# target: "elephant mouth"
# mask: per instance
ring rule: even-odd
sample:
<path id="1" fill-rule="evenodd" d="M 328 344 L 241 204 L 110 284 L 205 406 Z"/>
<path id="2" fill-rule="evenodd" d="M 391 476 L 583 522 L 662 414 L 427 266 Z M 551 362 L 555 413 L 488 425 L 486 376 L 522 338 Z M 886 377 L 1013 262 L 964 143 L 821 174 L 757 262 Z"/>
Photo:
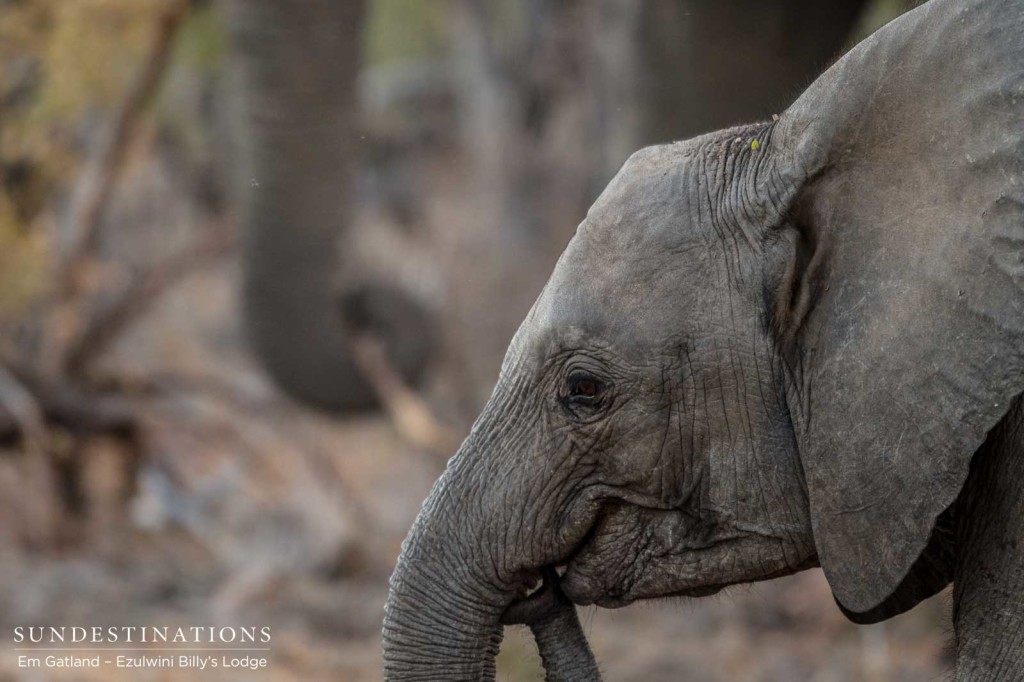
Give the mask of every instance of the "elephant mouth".
<path id="1" fill-rule="evenodd" d="M 666 583 L 650 575 L 645 575 L 644 567 L 636 563 L 631 556 L 623 557 L 602 541 L 608 530 L 599 517 L 566 556 L 557 562 L 541 566 L 528 573 L 520 584 L 519 590 L 506 608 L 502 620 L 507 623 L 522 622 L 522 614 L 534 611 L 546 584 L 556 586 L 571 602 L 579 606 L 596 605 L 603 608 L 618 609 L 643 600 L 677 597 L 696 598 L 714 595 L 735 582 L 689 584 L 683 587 Z M 685 523 L 688 531 L 691 520 L 690 515 L 679 516 L 677 510 L 671 510 L 675 524 Z M 665 514 L 666 510 L 649 506 L 644 506 L 650 513 Z M 719 544 L 720 537 L 698 549 L 706 550 Z"/>
<path id="2" fill-rule="evenodd" d="M 519 590 L 506 608 L 502 617 L 503 622 L 510 623 L 522 622 L 521 614 L 528 612 L 532 609 L 531 599 L 535 603 L 548 582 L 560 589 L 566 586 L 566 579 L 574 561 L 597 534 L 598 528 L 596 522 L 587 531 L 572 550 L 563 560 L 542 566 L 526 575 L 520 584 Z M 594 602 L 582 602 L 572 598 L 569 594 L 565 593 L 573 603 L 580 605 Z"/>
<path id="3" fill-rule="evenodd" d="M 506 608 L 500 619 L 504 625 L 523 624 L 530 624 L 538 619 L 550 605 L 550 596 L 553 591 L 561 594 L 560 584 L 565 568 L 564 564 L 557 566 L 553 564 L 544 567 L 531 579 L 525 582 L 517 595 Z"/>
<path id="4" fill-rule="evenodd" d="M 551 563 L 532 573 L 523 580 L 519 589 L 500 617 L 500 621 L 503 625 L 532 624 L 542 617 L 551 605 L 551 593 L 556 592 L 565 598 L 561 588 L 562 577 L 567 566 L 563 563 L 557 565 Z"/>
<path id="5" fill-rule="evenodd" d="M 563 574 L 560 585 L 563 592 L 574 603 L 580 606 L 593 605 L 609 609 L 622 608 L 643 600 L 674 598 L 700 598 L 714 595 L 735 583 L 707 584 L 677 588 L 659 589 L 655 586 L 643 586 L 629 582 L 611 585 L 604 583 L 599 576 L 595 576 L 575 570 L 571 564 Z M 649 592 L 645 587 L 652 588 Z"/>
<path id="6" fill-rule="evenodd" d="M 595 524 L 567 557 L 559 562 L 545 565 L 531 572 L 523 579 L 515 596 L 506 608 L 502 617 L 504 624 L 525 623 L 526 615 L 535 611 L 547 586 L 556 586 L 570 601 L 579 606 L 595 605 L 602 608 L 617 609 L 645 600 L 677 597 L 699 598 L 713 595 L 735 583 L 690 585 L 684 588 L 653 589 L 650 593 L 642 587 L 642 576 L 631 574 L 636 567 L 631 562 L 617 570 L 606 561 L 593 562 L 594 556 L 588 555 L 592 542 L 599 533 L 599 526 Z"/>
<path id="7" fill-rule="evenodd" d="M 676 576 L 669 576 L 658 570 L 659 563 L 669 555 L 664 547 L 656 549 L 649 546 L 644 549 L 617 542 L 608 542 L 607 537 L 615 538 L 629 536 L 614 532 L 603 531 L 597 523 L 568 559 L 560 573 L 560 586 L 565 595 L 574 603 L 581 606 L 592 605 L 612 609 L 628 606 L 638 601 L 676 597 L 699 598 L 716 594 L 737 581 L 708 581 L 708 575 L 694 575 L 684 582 Z M 689 547 L 689 554 L 697 555 L 714 550 L 724 544 L 720 537 Z M 672 524 L 683 536 L 692 529 L 690 516 L 673 512 Z"/>

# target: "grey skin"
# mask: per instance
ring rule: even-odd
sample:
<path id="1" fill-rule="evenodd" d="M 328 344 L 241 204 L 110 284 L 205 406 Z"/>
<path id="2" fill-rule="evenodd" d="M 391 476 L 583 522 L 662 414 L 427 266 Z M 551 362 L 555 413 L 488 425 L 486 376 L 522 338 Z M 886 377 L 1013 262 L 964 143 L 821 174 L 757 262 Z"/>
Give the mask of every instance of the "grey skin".
<path id="1" fill-rule="evenodd" d="M 543 585 L 526 598 L 516 601 L 502 616 L 501 621 L 503 625 L 527 624 L 534 636 L 549 682 L 591 682 L 601 679 L 595 658 L 583 633 L 575 607 L 560 588 L 559 578 L 553 566 L 543 570 Z"/>
<path id="2" fill-rule="evenodd" d="M 436 321 L 407 291 L 365 277 L 347 276 L 355 264 L 340 248 L 351 228 L 354 177 L 358 158 L 358 140 L 356 88 L 365 11 L 364 2 L 317 0 L 222 0 L 232 50 L 230 62 L 238 109 L 238 196 L 242 241 L 243 279 L 242 298 L 246 335 L 261 365 L 284 391 L 305 403 L 331 411 L 348 411 L 376 407 L 376 397 L 353 363 L 349 349 L 352 334 L 370 331 L 381 340 L 391 361 L 408 380 L 419 379 L 435 351 Z"/>
<path id="3" fill-rule="evenodd" d="M 564 567 L 560 587 L 574 603 L 612 607 L 670 595 L 705 595 L 731 584 L 771 578 L 821 564 L 843 613 L 859 623 L 880 620 L 908 609 L 953 580 L 958 680 L 1024 679 L 1024 505 L 1021 501 L 1021 419 L 1016 401 L 1024 388 L 1024 4 L 1016 0 L 932 0 L 878 31 L 820 77 L 776 122 L 741 127 L 635 153 L 592 207 L 510 347 L 492 398 L 430 495 L 407 538 L 392 579 L 383 627 L 386 679 L 492 680 L 503 612 L 516 606 L 544 568 Z"/>

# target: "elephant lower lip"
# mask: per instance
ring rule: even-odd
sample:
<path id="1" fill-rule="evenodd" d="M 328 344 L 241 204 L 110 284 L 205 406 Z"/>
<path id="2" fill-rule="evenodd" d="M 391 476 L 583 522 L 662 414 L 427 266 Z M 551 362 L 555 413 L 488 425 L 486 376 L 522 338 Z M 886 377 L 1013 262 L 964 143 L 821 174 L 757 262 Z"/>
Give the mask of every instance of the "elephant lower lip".
<path id="1" fill-rule="evenodd" d="M 678 596 L 697 598 L 711 596 L 721 591 L 726 586 L 716 586 L 692 588 L 680 591 Z"/>
<path id="2" fill-rule="evenodd" d="M 588 600 L 586 590 L 582 589 L 578 581 L 574 580 L 571 572 L 567 571 L 560 584 L 563 591 L 572 602 L 578 605 L 587 605 L 594 602 L 592 600 Z"/>
<path id="3" fill-rule="evenodd" d="M 580 606 L 596 605 L 603 608 L 615 609 L 630 605 L 635 599 L 622 594 L 611 594 L 605 589 L 599 586 L 571 579 L 572 573 L 567 571 L 566 577 L 561 584 L 562 590 L 571 601 Z"/>
<path id="4" fill-rule="evenodd" d="M 574 603 L 581 606 L 595 604 L 603 606 L 614 598 L 607 594 L 605 589 L 581 577 L 579 573 L 573 570 L 572 564 L 570 564 L 563 575 L 560 584 L 562 590 L 567 597 Z M 615 608 L 611 605 L 606 608 Z"/>
<path id="5" fill-rule="evenodd" d="M 581 606 L 596 605 L 602 608 L 618 609 L 642 600 L 677 597 L 696 598 L 710 596 L 718 593 L 729 585 L 721 584 L 691 587 L 670 591 L 658 591 L 652 590 L 650 594 L 627 594 L 581 576 L 570 564 L 560 583 L 561 589 L 572 602 Z M 637 591 L 643 593 L 643 586 L 639 584 Z"/>

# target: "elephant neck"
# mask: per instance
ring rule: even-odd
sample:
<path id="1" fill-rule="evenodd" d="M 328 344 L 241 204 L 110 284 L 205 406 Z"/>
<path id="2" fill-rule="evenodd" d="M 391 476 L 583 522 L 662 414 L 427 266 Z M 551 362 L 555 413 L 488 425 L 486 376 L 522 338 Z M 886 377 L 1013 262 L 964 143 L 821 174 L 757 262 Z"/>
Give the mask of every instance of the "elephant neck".
<path id="1" fill-rule="evenodd" d="M 957 556 L 954 581 L 954 623 L 957 641 L 957 682 L 1018 679 L 1024 674 L 1024 564 L 1021 559 L 1024 548 L 1024 496 L 1019 488 L 1024 478 L 1024 416 L 1021 397 L 1017 397 L 1009 412 L 991 433 L 982 448 L 975 454 L 970 473 L 957 509 L 956 528 Z"/>

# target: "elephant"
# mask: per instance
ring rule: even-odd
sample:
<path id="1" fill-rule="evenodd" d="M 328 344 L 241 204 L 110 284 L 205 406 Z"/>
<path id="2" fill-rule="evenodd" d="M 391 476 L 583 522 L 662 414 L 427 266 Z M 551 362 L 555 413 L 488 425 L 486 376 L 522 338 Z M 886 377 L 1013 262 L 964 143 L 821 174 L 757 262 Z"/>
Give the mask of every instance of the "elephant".
<path id="1" fill-rule="evenodd" d="M 957 680 L 1024 679 L 1024 458 L 1024 232 L 1024 5 L 1017 0 L 930 0 L 883 27 L 834 64 L 776 118 L 638 151 L 629 158 L 588 212 L 508 348 L 492 397 L 429 494 L 402 547 L 383 614 L 383 660 L 386 680 L 492 680 L 504 622 L 530 622 L 552 679 L 594 679 L 563 661 L 586 661 L 586 643 L 564 603 L 618 608 L 639 600 L 708 595 L 727 587 L 821 566 L 840 610 L 855 623 L 876 622 L 905 611 L 952 583 Z"/>
<path id="2" fill-rule="evenodd" d="M 242 233 L 242 313 L 247 339 L 266 372 L 287 394 L 308 405 L 337 413 L 377 408 L 378 398 L 358 370 L 349 351 L 353 334 L 369 331 L 378 337 L 399 373 L 412 383 L 420 380 L 436 353 L 438 331 L 435 316 L 413 293 L 391 282 L 388 274 L 354 273 L 354 258 L 342 252 L 342 244 L 351 234 L 352 195 L 358 152 L 356 82 L 359 71 L 365 3 L 293 0 L 221 0 L 231 48 L 230 64 L 238 115 L 236 181 Z"/>

